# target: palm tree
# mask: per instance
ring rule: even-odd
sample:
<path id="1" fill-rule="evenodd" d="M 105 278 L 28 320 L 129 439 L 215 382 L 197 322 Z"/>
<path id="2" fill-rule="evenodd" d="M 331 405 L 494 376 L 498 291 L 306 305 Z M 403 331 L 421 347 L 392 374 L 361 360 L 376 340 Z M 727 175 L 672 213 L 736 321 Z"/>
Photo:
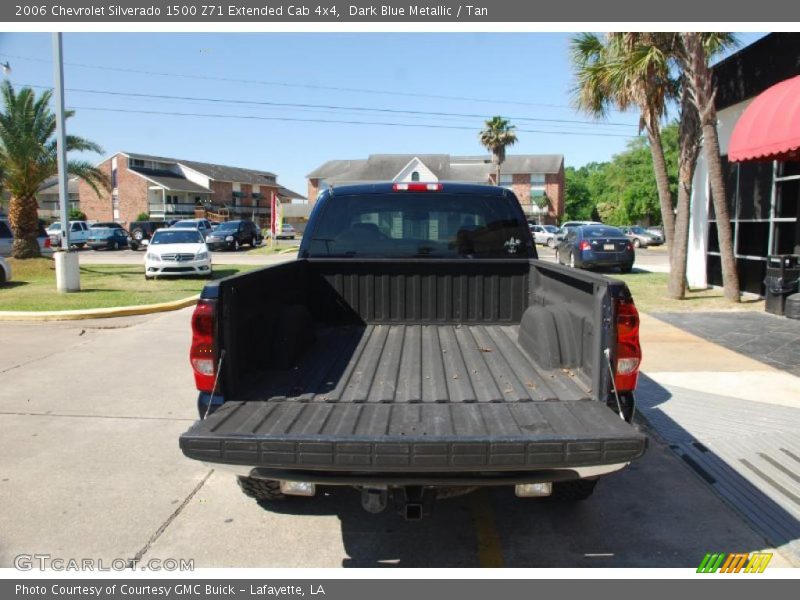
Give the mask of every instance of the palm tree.
<path id="1" fill-rule="evenodd" d="M 689 92 L 684 82 L 681 93 L 681 114 L 679 124 L 679 151 L 677 204 L 673 245 L 670 249 L 670 270 L 667 293 L 670 298 L 683 299 L 686 292 L 686 266 L 688 243 L 691 195 L 695 170 L 700 148 L 700 121 L 696 108 L 691 101 Z"/>
<path id="2" fill-rule="evenodd" d="M 500 182 L 500 171 L 502 163 L 505 161 L 505 153 L 506 147 L 515 144 L 518 138 L 514 131 L 515 126 L 511 125 L 509 121 L 500 116 L 494 116 L 492 119 L 485 121 L 485 127 L 480 133 L 480 143 L 492 153 L 492 161 L 495 165 L 496 176 L 495 183 L 498 186 Z"/>
<path id="3" fill-rule="evenodd" d="M 703 148 L 709 175 L 709 181 L 715 214 L 721 260 L 724 295 L 730 302 L 740 302 L 740 288 L 733 246 L 733 237 L 727 200 L 717 127 L 717 118 L 715 104 L 716 86 L 709 63 L 711 58 L 720 51 L 736 44 L 735 36 L 728 33 L 705 33 L 691 32 L 679 34 L 682 45 L 679 60 L 683 69 L 690 98 L 698 113 L 703 142 Z"/>
<path id="4" fill-rule="evenodd" d="M 640 115 L 640 130 L 646 130 L 652 157 L 666 242 L 671 247 L 674 233 L 674 218 L 672 197 L 662 143 L 660 122 L 666 114 L 669 101 L 675 97 L 677 86 L 670 70 L 671 35 L 656 33 L 612 33 L 603 41 L 593 33 L 584 33 L 573 38 L 571 45 L 571 58 L 576 78 L 574 102 L 578 109 L 597 118 L 604 118 L 613 106 L 622 111 L 636 108 Z"/>
<path id="5" fill-rule="evenodd" d="M 36 193 L 44 181 L 58 173 L 57 156 L 57 145 L 54 136 L 56 129 L 56 119 L 49 107 L 51 92 L 46 90 L 37 98 L 32 89 L 25 87 L 17 93 L 7 80 L 0 85 L 0 95 L 4 104 L 0 117 L 0 172 L 2 176 L 2 187 L 10 193 L 9 218 L 14 238 L 12 253 L 15 258 L 39 257 L 40 253 L 38 242 L 38 217 Z M 111 186 L 105 174 L 86 161 L 71 160 L 67 162 L 67 172 L 85 181 L 98 193 L 101 186 L 107 189 Z M 76 136 L 66 136 L 66 151 L 82 151 L 103 152 L 99 145 Z M 73 112 L 68 110 L 66 117 L 72 116 Z"/>

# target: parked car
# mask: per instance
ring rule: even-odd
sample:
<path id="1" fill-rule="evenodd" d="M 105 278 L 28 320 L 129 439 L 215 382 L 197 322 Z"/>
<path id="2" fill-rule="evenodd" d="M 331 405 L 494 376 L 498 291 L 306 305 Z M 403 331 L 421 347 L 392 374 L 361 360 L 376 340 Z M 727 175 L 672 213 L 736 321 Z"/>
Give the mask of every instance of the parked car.
<path id="1" fill-rule="evenodd" d="M 632 269 L 635 258 L 633 244 L 619 228 L 603 225 L 585 225 L 574 227 L 568 227 L 566 237 L 558 245 L 556 251 L 556 259 L 559 264 L 568 264 L 573 268 L 618 267 L 624 273 L 629 273 Z"/>
<path id="2" fill-rule="evenodd" d="M 530 228 L 536 244 L 543 245 L 547 245 L 549 238 L 553 237 L 558 230 L 558 227 L 551 225 L 546 225 L 530 224 Z"/>
<path id="3" fill-rule="evenodd" d="M 196 227 L 183 227 L 159 228 L 153 235 L 150 240 L 145 257 L 145 279 L 160 276 L 200 275 L 209 278 L 212 274 L 212 263 L 208 248 L 202 235 Z"/>
<path id="4" fill-rule="evenodd" d="M 0 257 L 0 285 L 4 284 L 12 279 L 12 272 L 10 264 L 2 257 Z"/>
<path id="5" fill-rule="evenodd" d="M 659 236 L 663 239 L 665 238 L 663 227 L 659 226 L 653 226 L 645 228 L 647 232 Z"/>
<path id="6" fill-rule="evenodd" d="M 11 256 L 13 243 L 13 233 L 8 218 L 4 216 L 0 218 L 0 257 L 6 257 Z M 41 254 L 51 254 L 53 250 L 50 237 L 47 233 L 41 220 L 39 224 L 37 241 L 38 240 Z"/>
<path id="7" fill-rule="evenodd" d="M 88 241 L 90 226 L 86 221 L 76 221 L 68 221 L 70 245 L 79 248 L 83 248 Z M 50 237 L 51 245 L 55 247 L 60 247 L 62 234 L 60 221 L 56 221 L 49 226 L 46 231 Z"/>
<path id="8" fill-rule="evenodd" d="M 663 244 L 664 240 L 662 236 L 651 233 L 641 226 L 626 226 L 619 229 L 631 240 L 635 248 L 645 248 L 649 246 L 657 246 Z"/>
<path id="9" fill-rule="evenodd" d="M 296 237 L 297 231 L 292 225 L 288 224 L 283 224 L 279 233 L 275 237 L 275 239 L 290 239 L 294 240 Z M 271 235 L 267 229 L 267 236 Z"/>
<path id="10" fill-rule="evenodd" d="M 91 227 L 88 242 L 89 247 L 95 250 L 105 249 L 110 250 L 125 248 L 129 247 L 129 240 L 128 232 L 122 228 L 98 227 Z"/>
<path id="11" fill-rule="evenodd" d="M 213 231 L 217 229 L 221 223 L 216 221 L 211 220 L 209 222 Z"/>
<path id="12" fill-rule="evenodd" d="M 358 489 L 364 509 L 374 514 L 391 507 L 411 521 L 428 516 L 436 499 L 463 492 L 454 487 L 508 486 L 520 497 L 550 496 L 565 503 L 588 499 L 600 477 L 622 469 L 645 452 L 647 435 L 631 425 L 639 363 L 638 313 L 624 282 L 537 260 L 536 248 L 516 196 L 506 188 L 469 184 L 381 184 L 340 186 L 320 193 L 296 260 L 207 283 L 191 319 L 192 341 L 189 355 L 198 394 L 199 419 L 179 439 L 185 456 L 206 463 L 221 463 L 238 474 L 241 491 L 266 505 L 295 496 L 314 496 L 322 485 L 346 485 Z"/>
<path id="13" fill-rule="evenodd" d="M 221 250 L 229 250 L 238 251 L 241 246 L 246 244 L 253 248 L 263 243 L 263 236 L 257 226 L 250 220 L 236 220 L 222 223 L 206 237 L 206 243 L 210 250 L 214 251 Z"/>
<path id="14" fill-rule="evenodd" d="M 130 223 L 129 227 L 130 233 L 130 240 L 129 245 L 132 250 L 137 250 L 142 247 L 146 247 L 154 232 L 169 225 L 162 221 L 135 221 Z"/>
<path id="15" fill-rule="evenodd" d="M 179 220 L 169 227 L 180 228 L 193 228 L 199 231 L 202 235 L 204 239 L 212 231 L 212 227 L 210 221 L 206 219 L 187 219 L 183 220 Z"/>
<path id="16" fill-rule="evenodd" d="M 561 225 L 561 226 L 552 236 L 547 239 L 547 245 L 552 248 L 556 248 L 565 238 L 569 229 L 585 225 L 602 225 L 602 223 L 593 221 L 567 221 Z"/>

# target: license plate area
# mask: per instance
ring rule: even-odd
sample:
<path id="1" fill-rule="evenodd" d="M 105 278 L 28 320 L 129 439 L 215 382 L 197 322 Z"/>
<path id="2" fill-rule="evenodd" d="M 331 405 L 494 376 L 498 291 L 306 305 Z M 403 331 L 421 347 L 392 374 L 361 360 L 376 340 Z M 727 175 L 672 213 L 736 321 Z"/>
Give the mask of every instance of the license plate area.
<path id="1" fill-rule="evenodd" d="M 613 244 L 603 244 L 603 250 L 606 251 L 614 251 L 615 249 L 615 245 Z"/>

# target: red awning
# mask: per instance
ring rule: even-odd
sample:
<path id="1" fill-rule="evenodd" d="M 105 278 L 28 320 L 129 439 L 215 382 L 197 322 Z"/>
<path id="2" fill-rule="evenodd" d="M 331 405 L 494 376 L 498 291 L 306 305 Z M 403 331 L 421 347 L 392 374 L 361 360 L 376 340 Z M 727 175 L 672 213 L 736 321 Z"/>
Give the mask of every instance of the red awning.
<path id="1" fill-rule="evenodd" d="M 745 110 L 734 127 L 729 145 L 728 156 L 729 161 L 736 162 L 755 160 L 800 160 L 800 75 L 772 86 L 760 94 Z"/>

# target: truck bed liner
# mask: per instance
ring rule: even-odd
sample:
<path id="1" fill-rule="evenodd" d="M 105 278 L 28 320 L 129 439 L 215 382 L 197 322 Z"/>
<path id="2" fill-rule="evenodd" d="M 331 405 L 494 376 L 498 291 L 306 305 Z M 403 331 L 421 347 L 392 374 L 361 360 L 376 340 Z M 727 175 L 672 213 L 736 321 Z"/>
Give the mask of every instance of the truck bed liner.
<path id="1" fill-rule="evenodd" d="M 260 467 L 349 471 L 464 471 L 477 469 L 503 471 L 602 465 L 628 462 L 642 455 L 645 448 L 645 437 L 625 422 L 602 403 L 587 400 L 572 402 L 470 403 L 420 404 L 261 402 L 230 402 L 180 436 L 180 445 L 185 455 L 194 459 L 222 463 Z"/>
<path id="2" fill-rule="evenodd" d="M 587 399 L 591 393 L 571 370 L 564 369 L 543 370 L 518 346 L 516 325 L 406 325 L 370 324 L 323 328 L 319 330 L 314 343 L 294 366 L 287 370 L 266 370 L 239 400 L 284 400 L 310 402 L 373 403 L 406 403 L 572 401 Z"/>

